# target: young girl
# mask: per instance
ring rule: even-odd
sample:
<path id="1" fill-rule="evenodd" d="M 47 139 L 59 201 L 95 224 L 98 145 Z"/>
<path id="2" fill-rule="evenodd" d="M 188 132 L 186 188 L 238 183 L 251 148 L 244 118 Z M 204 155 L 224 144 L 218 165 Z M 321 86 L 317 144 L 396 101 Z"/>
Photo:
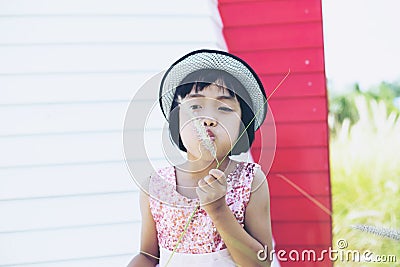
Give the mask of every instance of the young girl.
<path id="1" fill-rule="evenodd" d="M 129 267 L 164 266 L 185 266 L 269 266 L 271 261 L 259 257 L 261 251 L 267 249 L 263 254 L 272 250 L 272 242 L 268 186 L 265 175 L 258 164 L 235 161 L 228 156 L 248 151 L 254 139 L 254 132 L 261 126 L 266 114 L 266 99 L 263 87 L 255 72 L 242 60 L 228 53 L 214 50 L 198 50 L 186 55 L 173 64 L 164 75 L 160 89 L 160 106 L 168 121 L 171 139 L 179 149 L 187 153 L 187 160 L 183 164 L 161 168 L 151 175 L 148 192 L 141 192 L 140 201 L 142 219 L 141 252 L 130 262 Z"/>

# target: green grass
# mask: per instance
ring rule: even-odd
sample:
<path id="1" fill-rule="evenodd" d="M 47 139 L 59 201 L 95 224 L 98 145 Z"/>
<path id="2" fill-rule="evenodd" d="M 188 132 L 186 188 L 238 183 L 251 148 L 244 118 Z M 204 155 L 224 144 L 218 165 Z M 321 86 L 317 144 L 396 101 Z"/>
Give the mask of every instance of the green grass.
<path id="1" fill-rule="evenodd" d="M 397 255 L 398 267 L 400 263 L 400 242 L 392 239 L 379 236 L 351 228 L 352 225 L 361 224 L 385 227 L 400 230 L 400 118 L 393 113 L 389 115 L 383 102 L 367 101 L 364 97 L 360 97 L 355 100 L 359 117 L 358 121 L 350 127 L 350 121 L 345 119 L 341 125 L 336 125 L 336 130 L 330 141 L 330 155 L 333 209 L 333 249 L 339 239 L 345 239 L 348 243 L 348 249 L 363 251 L 368 250 L 377 255 Z M 366 263 L 336 262 L 334 266 L 365 266 Z M 380 264 L 374 263 L 366 266 L 397 266 L 393 263 L 389 264 Z"/>

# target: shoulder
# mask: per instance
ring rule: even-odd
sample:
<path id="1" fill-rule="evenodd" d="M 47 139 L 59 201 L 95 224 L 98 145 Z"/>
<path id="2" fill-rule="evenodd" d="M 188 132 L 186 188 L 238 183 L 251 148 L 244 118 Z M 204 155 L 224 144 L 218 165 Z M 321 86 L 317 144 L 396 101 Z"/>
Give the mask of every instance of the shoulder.
<path id="1" fill-rule="evenodd" d="M 173 166 L 166 166 L 154 170 L 151 174 L 150 177 L 150 181 L 154 183 L 154 182 L 157 183 L 161 181 L 164 181 L 170 183 L 174 183 L 175 179 L 175 167 Z"/>
<path id="2" fill-rule="evenodd" d="M 244 162 L 237 162 L 238 170 L 242 177 L 244 177 L 247 181 L 251 187 L 251 191 L 252 191 L 256 190 L 259 185 L 266 179 L 266 177 L 262 170 L 260 165 L 256 163 L 252 162 L 246 162 L 242 161 Z"/>
<path id="3" fill-rule="evenodd" d="M 253 168 L 253 179 L 251 189 L 252 193 L 258 190 L 261 186 L 266 185 L 267 185 L 267 179 L 265 174 L 262 170 L 260 165 L 256 163 L 254 163 Z"/>
<path id="4" fill-rule="evenodd" d="M 150 201 L 151 203 L 155 201 L 157 202 L 161 201 L 162 202 L 167 201 L 167 197 L 171 195 L 174 190 L 175 184 L 175 171 L 174 166 L 166 166 L 168 167 L 163 167 L 153 171 L 150 176 L 149 187 L 148 185 L 148 190 L 150 197 Z"/>

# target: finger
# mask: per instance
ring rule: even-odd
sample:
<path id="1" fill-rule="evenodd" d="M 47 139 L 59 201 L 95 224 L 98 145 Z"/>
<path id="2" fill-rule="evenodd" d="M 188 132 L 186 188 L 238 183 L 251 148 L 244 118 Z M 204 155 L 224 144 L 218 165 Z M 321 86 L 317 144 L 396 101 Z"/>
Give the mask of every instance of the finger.
<path id="1" fill-rule="evenodd" d="M 211 175 L 208 175 L 203 178 L 203 179 L 207 184 L 211 186 L 212 184 L 213 183 L 217 181 L 217 179 Z"/>
<path id="2" fill-rule="evenodd" d="M 221 185 L 224 185 L 226 182 L 226 177 L 224 172 L 220 170 L 216 169 L 211 169 L 209 172 L 209 174 L 215 178 Z"/>
<path id="3" fill-rule="evenodd" d="M 208 193 L 204 191 L 199 187 L 196 188 L 196 193 L 199 198 L 202 199 L 203 197 L 204 196 Z"/>
<path id="4" fill-rule="evenodd" d="M 207 192 L 207 190 L 209 186 L 207 182 L 205 181 L 203 180 L 205 179 L 201 179 L 200 181 L 199 179 L 198 186 L 198 187 L 201 191 L 206 192 Z"/>

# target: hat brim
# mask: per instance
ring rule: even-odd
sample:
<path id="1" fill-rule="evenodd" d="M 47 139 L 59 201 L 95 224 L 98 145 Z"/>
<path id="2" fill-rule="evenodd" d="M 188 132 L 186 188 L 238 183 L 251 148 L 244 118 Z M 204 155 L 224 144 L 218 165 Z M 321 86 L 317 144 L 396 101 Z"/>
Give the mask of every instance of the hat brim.
<path id="1" fill-rule="evenodd" d="M 257 130 L 262 124 L 266 116 L 267 110 L 267 103 L 264 88 L 259 78 L 253 69 L 244 61 L 238 57 L 227 52 L 217 50 L 201 49 L 190 53 L 177 60 L 165 73 L 161 81 L 159 95 L 159 100 L 161 109 L 166 119 L 169 120 L 169 114 L 174 97 L 176 88 L 178 87 L 186 76 L 195 71 L 203 69 L 213 69 L 225 71 L 234 77 L 245 87 L 249 94 L 251 101 L 253 113 L 255 113 L 254 130 Z"/>

